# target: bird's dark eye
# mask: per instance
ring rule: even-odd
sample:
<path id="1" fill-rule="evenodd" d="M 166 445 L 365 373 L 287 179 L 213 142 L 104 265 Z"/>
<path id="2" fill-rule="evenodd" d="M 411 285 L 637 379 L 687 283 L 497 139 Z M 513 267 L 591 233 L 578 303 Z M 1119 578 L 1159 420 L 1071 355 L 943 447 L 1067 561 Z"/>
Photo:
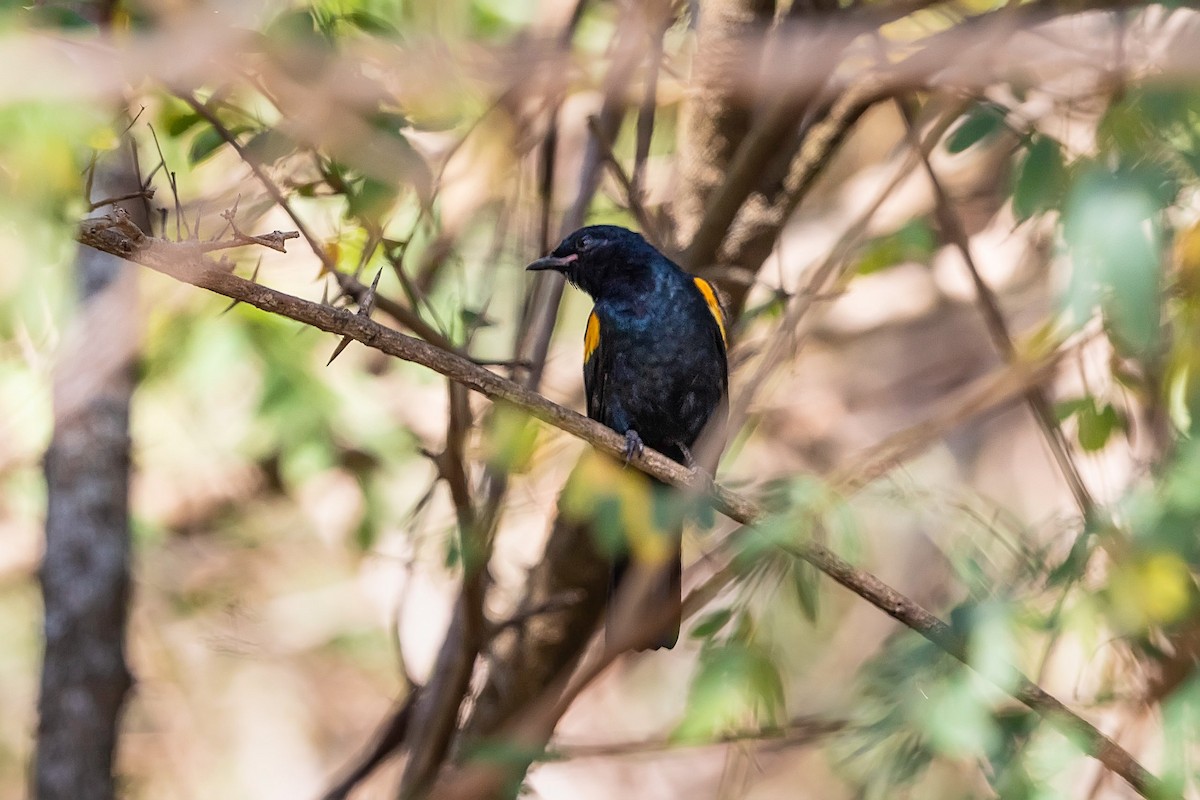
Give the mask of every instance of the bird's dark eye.
<path id="1" fill-rule="evenodd" d="M 589 236 L 583 236 L 579 241 L 578 246 L 580 250 L 587 250 L 591 248 L 595 241 Z"/>

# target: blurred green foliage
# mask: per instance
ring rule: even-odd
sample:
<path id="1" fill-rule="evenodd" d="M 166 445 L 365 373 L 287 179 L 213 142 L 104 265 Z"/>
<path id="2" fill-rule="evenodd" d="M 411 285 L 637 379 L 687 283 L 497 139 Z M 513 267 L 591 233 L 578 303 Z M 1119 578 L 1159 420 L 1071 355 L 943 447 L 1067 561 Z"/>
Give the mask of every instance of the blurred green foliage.
<path id="1" fill-rule="evenodd" d="M 1057 642 L 1068 638 L 1086 652 L 1120 646 L 1155 659 L 1162 637 L 1179 633 L 1200 613 L 1195 576 L 1200 569 L 1200 446 L 1190 439 L 1200 421 L 1200 229 L 1187 213 L 1200 180 L 1200 93 L 1188 86 L 1133 84 L 1114 96 L 1098 123 L 1095 150 L 1081 150 L 1032 125 L 1022 131 L 1004 105 L 984 100 L 967 111 L 943 144 L 953 154 L 994 145 L 1012 147 L 1008 199 L 1017 224 L 1046 224 L 1071 271 L 1060 302 L 1065 315 L 1080 324 L 1099 313 L 1116 351 L 1111 366 L 1115 385 L 1061 402 L 1057 411 L 1084 453 L 1096 454 L 1141 434 L 1136 404 L 1161 412 L 1173 444 L 1120 502 L 1088 519 L 1071 553 L 1036 544 L 994 508 L 947 508 L 917 494 L 887 498 L 889 512 L 956 528 L 956 540 L 940 550 L 955 577 L 957 595 L 944 601 L 955 631 L 969 644 L 970 673 L 913 633 L 895 634 L 867 664 L 838 674 L 853 690 L 830 704 L 852 723 L 827 750 L 839 774 L 864 798 L 924 797 L 938 765 L 976 765 L 997 796 L 1019 800 L 1057 797 L 1082 758 L 1079 748 L 1004 695 L 1018 671 L 1035 677 Z M 419 448 L 437 448 L 443 436 L 444 387 L 426 372 L 352 348 L 330 368 L 324 364 L 336 342 L 285 320 L 192 293 L 182 298 L 151 277 L 133 435 L 138 471 L 161 479 L 152 489 L 187 500 L 218 473 L 244 481 L 211 504 L 136 519 L 140 557 L 165 561 L 164 594 L 182 618 L 223 612 L 240 590 L 274 574 L 272 557 L 290 542 L 315 562 L 325 561 L 316 522 L 294 510 L 310 494 L 327 501 L 339 476 L 353 485 L 343 533 L 355 558 L 369 558 L 389 533 L 402 532 L 455 568 L 460 561 L 449 515 L 431 513 L 435 474 Z M 226 138 L 233 137 L 253 162 L 283 172 L 291 203 L 333 230 L 321 243 L 338 271 L 368 277 L 383 269 L 382 292 L 405 301 L 453 342 L 483 356 L 508 356 L 525 284 L 498 202 L 473 210 L 444 264 L 436 251 L 445 207 L 434 191 L 437 174 L 417 143 L 428 132 L 469 130 L 492 102 L 471 89 L 401 107 L 380 76 L 363 76 L 375 99 L 354 112 L 371 145 L 304 141 L 269 95 L 248 84 L 199 92 L 222 131 L 176 97 L 150 91 L 142 121 L 154 123 L 165 160 L 155 204 L 171 207 L 165 172 L 176 175 L 184 207 L 164 233 L 172 236 L 201 214 L 207 235 L 219 224 L 191 199 L 228 190 L 221 176 L 242 168 Z M 37 461 L 50 433 L 48 364 L 72 314 L 71 230 L 91 199 L 83 194 L 93 153 L 113 149 L 128 119 L 96 103 L 26 100 L 0 104 L 0 242 L 19 269 L 0 274 L 0 421 L 13 461 L 0 474 L 4 516 L 35 522 L 45 501 Z M 675 738 L 692 744 L 757 725 L 774 727 L 801 711 L 790 691 L 846 620 L 846 599 L 796 553 L 808 541 L 820 541 L 855 563 L 873 553 L 861 516 L 869 501 L 843 497 L 819 480 L 795 477 L 763 490 L 773 516 L 736 540 L 736 586 L 688 628 L 699 655 Z M 302 81 L 325 79 L 340 48 L 359 40 L 395 43 L 434 35 L 449 43 L 511 43 L 529 29 L 540 4 L 486 0 L 435 4 L 403 0 L 331 0 L 279 10 L 260 30 L 263 57 Z M 669 531 L 686 519 L 692 529 L 699 511 L 605 458 L 581 464 L 563 498 L 566 511 L 593 519 L 609 553 L 627 549 L 652 562 L 670 552 Z M 501 407 L 483 419 L 470 455 L 503 472 L 527 472 L 543 453 L 536 424 Z M 1200 683 L 1185 680 L 1163 703 L 1164 777 L 1171 786 L 1194 788 Z M 878 272 L 903 262 L 929 262 L 943 243 L 927 216 L 918 216 L 859 248 L 856 274 Z M 189 537 L 215 539 L 240 556 L 259 548 L 269 557 L 242 571 L 223 566 L 218 579 L 170 581 L 172 550 Z M 0 613 L 0 675 L 27 669 L 37 636 L 12 620 L 32 618 L 32 593 L 26 585 L 2 598 L 21 613 Z M 0 5 L 0 29 L 40 28 L 68 32 L 89 24 L 69 7 Z M 323 652 L 363 654 L 385 675 L 392 664 L 383 632 L 362 628 L 323 639 Z M 606 53 L 616 22 L 616 4 L 598 4 L 583 20 L 574 46 L 587 57 Z M 304 275 L 287 262 L 271 276 L 316 299 L 334 282 L 309 260 Z M 659 109 L 650 153 L 672 155 L 678 126 L 677 101 Z M 591 91 L 602 78 L 599 58 L 582 58 L 568 79 Z M 603 195 L 593 204 L 590 221 L 630 222 L 616 201 Z M 335 573 L 294 554 L 300 583 L 320 584 Z M 238 222 L 248 231 L 271 207 L 261 198 L 247 201 Z M 0 770 L 18 771 L 20 743 L 0 741 Z M 624 160 L 635 148 L 633 126 L 625 125 L 613 147 Z M 139 135 L 143 167 L 157 165 L 159 151 Z M 493 757 L 527 760 L 537 754 L 499 749 Z M 1098 697 L 1127 688 L 1105 677 Z"/>

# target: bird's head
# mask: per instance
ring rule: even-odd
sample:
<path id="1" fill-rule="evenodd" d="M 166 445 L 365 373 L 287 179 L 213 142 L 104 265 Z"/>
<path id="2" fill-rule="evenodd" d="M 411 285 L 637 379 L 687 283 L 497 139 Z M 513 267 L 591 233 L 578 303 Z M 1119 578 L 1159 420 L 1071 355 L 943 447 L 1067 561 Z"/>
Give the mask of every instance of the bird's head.
<path id="1" fill-rule="evenodd" d="M 655 269 L 669 262 L 638 233 L 614 225 L 597 225 L 582 228 L 567 236 L 550 254 L 527 265 L 527 271 L 552 270 L 562 273 L 570 282 L 597 299 L 614 292 L 644 291 L 653 285 Z"/>

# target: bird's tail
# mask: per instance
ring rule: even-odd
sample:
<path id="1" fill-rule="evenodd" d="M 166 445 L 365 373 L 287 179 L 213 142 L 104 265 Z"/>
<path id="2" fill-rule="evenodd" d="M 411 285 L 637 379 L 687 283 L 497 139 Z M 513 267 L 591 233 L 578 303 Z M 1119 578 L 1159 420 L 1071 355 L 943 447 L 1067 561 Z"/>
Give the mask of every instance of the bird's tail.
<path id="1" fill-rule="evenodd" d="M 606 638 L 610 643 L 620 640 L 633 640 L 635 650 L 672 649 L 677 642 L 680 634 L 682 603 L 682 556 L 680 530 L 672 537 L 673 549 L 661 562 L 643 565 L 646 572 L 645 583 L 641 586 L 627 586 L 634 562 L 627 553 L 615 558 L 611 565 L 608 592 L 608 611 L 606 617 Z M 635 604 L 637 608 L 631 613 L 625 613 L 620 603 Z M 623 592 L 636 593 L 636 597 L 625 598 Z"/>

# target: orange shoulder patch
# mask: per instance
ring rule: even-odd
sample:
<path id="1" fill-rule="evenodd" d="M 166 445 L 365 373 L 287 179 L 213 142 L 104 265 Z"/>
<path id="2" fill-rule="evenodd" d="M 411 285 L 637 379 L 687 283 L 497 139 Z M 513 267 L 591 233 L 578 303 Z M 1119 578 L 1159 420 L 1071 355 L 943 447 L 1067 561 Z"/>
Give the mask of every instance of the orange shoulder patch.
<path id="1" fill-rule="evenodd" d="M 724 310 L 719 300 L 714 287 L 707 280 L 697 277 L 693 280 L 704 299 L 719 328 L 723 341 L 727 346 L 727 337 Z"/>
<path id="2" fill-rule="evenodd" d="M 600 341 L 600 326 L 598 318 L 594 311 L 589 316 L 585 329 L 584 344 L 584 354 L 583 358 L 584 362 L 589 361 L 599 345 Z"/>

